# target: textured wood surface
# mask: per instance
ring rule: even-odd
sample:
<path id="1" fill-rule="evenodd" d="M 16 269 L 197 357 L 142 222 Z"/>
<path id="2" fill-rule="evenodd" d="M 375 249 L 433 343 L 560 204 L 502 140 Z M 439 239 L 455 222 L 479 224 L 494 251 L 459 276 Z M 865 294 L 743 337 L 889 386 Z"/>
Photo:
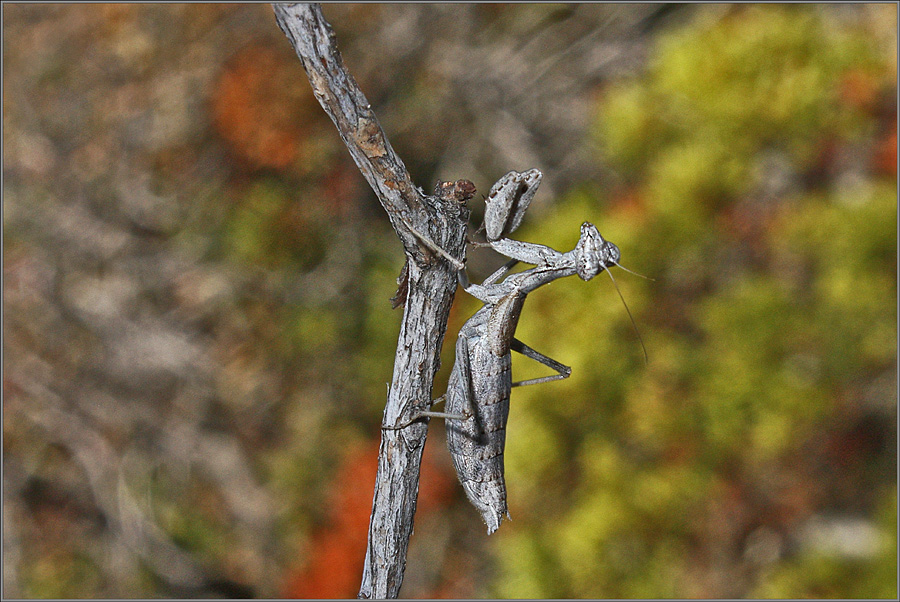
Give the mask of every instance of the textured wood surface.
<path id="1" fill-rule="evenodd" d="M 393 375 L 383 420 L 385 425 L 395 425 L 418 410 L 427 409 L 432 396 L 432 389 L 450 308 L 457 285 L 457 270 L 419 244 L 405 224 L 427 235 L 455 258 L 464 258 L 467 212 L 464 195 L 452 194 L 427 195 L 413 184 L 406 168 L 389 143 L 366 98 L 344 65 L 332 31 L 317 4 L 274 5 L 276 20 L 296 50 L 319 102 L 334 122 L 353 159 L 381 202 L 406 250 L 408 263 L 404 312 L 395 359 Z M 383 430 L 360 598 L 396 598 L 403 580 L 408 545 L 413 527 L 421 459 L 428 426 L 419 421 L 402 430 Z"/>

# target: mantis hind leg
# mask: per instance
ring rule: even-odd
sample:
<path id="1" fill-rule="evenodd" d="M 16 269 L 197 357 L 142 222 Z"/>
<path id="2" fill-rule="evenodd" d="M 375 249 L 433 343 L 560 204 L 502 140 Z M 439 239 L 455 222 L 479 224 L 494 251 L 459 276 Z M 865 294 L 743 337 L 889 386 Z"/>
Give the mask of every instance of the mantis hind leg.
<path id="1" fill-rule="evenodd" d="M 554 360 L 551 358 L 542 354 L 515 338 L 512 339 L 510 349 L 539 362 L 547 366 L 559 374 L 512 383 L 512 387 L 524 386 L 543 383 L 568 378 L 571 373 L 571 368 Z"/>
<path id="2" fill-rule="evenodd" d="M 470 417 L 463 414 L 455 414 L 444 412 L 438 412 L 426 410 L 420 410 L 409 419 L 396 426 L 382 426 L 382 430 L 399 430 L 404 428 L 424 417 L 432 417 L 448 419 L 464 420 Z M 438 404 L 445 400 L 446 394 L 436 399 L 431 402 L 431 406 Z"/>
<path id="3" fill-rule="evenodd" d="M 429 407 L 446 400 L 452 389 L 461 396 L 465 403 L 461 415 L 447 412 L 436 412 L 428 410 L 420 410 L 407 420 L 396 426 L 381 426 L 385 430 L 399 430 L 405 428 L 414 422 L 424 417 L 444 418 L 446 420 L 467 420 L 473 416 L 471 382 L 471 373 L 470 369 L 468 339 L 461 334 L 457 342 L 457 362 L 454 367 L 454 372 L 459 371 L 459 378 L 455 379 L 451 376 L 447 393 L 432 401 Z"/>

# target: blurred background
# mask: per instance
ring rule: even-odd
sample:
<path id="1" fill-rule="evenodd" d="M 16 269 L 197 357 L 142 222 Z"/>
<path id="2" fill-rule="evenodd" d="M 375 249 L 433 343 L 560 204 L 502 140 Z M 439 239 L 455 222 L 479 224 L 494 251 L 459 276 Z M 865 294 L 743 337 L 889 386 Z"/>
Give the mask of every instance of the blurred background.
<path id="1" fill-rule="evenodd" d="M 570 250 L 587 220 L 622 249 L 622 264 L 655 280 L 615 273 L 649 351 L 648 365 L 611 281 L 570 279 L 531 294 L 518 329 L 519 339 L 574 368 L 571 379 L 513 391 L 506 462 L 512 520 L 490 537 L 455 479 L 440 420 L 431 422 L 402 597 L 721 597 L 897 597 L 897 45 L 896 5 L 365 5 L 325 6 L 344 58 L 418 185 L 467 177 L 484 193 L 509 169 L 541 168 L 544 181 L 517 238 Z M 3 594 L 8 597 L 355 597 L 361 576 L 383 408 L 402 311 L 389 308 L 404 256 L 385 216 L 311 92 L 305 74 L 267 5 L 3 5 Z M 461 291 L 454 305 L 434 395 L 442 394 L 453 360 L 454 335 L 479 304 Z M 489 250 L 471 249 L 468 263 L 472 279 L 481 279 L 504 260 Z M 547 369 L 516 357 L 516 380 L 544 375 Z M 471 204 L 476 226 L 483 208 L 479 195 Z"/>

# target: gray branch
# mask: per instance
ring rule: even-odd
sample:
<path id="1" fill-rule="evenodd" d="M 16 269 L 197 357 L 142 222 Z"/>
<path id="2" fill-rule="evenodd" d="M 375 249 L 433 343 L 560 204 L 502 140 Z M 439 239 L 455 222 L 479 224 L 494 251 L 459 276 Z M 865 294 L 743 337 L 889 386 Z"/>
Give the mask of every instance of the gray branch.
<path id="1" fill-rule="evenodd" d="M 403 417 L 428 408 L 450 308 L 457 285 L 457 270 L 445 260 L 420 246 L 408 227 L 425 234 L 456 258 L 464 257 L 468 211 L 460 187 L 444 187 L 442 193 L 429 197 L 414 185 L 404 165 L 390 145 L 363 93 L 346 69 L 336 45 L 332 29 L 325 20 L 318 4 L 273 5 L 277 22 L 296 49 L 317 98 L 335 124 L 354 161 L 378 197 L 406 250 L 408 268 L 404 315 L 400 331 L 392 380 L 383 419 L 385 425 L 398 425 Z M 360 598 L 396 598 L 402 582 L 415 511 L 420 465 L 428 426 L 418 422 L 403 430 L 383 430 Z"/>

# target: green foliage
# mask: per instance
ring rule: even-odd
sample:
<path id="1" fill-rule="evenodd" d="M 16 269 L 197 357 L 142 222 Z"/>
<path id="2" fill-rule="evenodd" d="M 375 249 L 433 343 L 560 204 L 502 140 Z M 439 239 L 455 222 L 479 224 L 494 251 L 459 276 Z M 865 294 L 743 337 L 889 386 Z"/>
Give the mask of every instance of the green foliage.
<path id="1" fill-rule="evenodd" d="M 816 319 L 809 324 L 809 336 L 814 339 L 826 364 L 821 369 L 833 380 L 847 381 L 870 366 L 890 367 L 896 356 L 896 235 L 890 226 L 897 221 L 897 197 L 893 186 L 884 183 L 825 199 L 813 197 L 803 199 L 783 213 L 773 233 L 771 244 L 786 265 L 816 273 L 817 277 L 809 289 L 794 291 L 807 303 Z"/>
<path id="2" fill-rule="evenodd" d="M 306 269 L 321 260 L 328 234 L 327 221 L 327 207 L 323 208 L 321 203 L 297 203 L 297 191 L 290 192 L 280 183 L 274 180 L 262 180 L 253 184 L 236 206 L 226 225 L 225 245 L 229 256 L 239 262 L 266 268 L 283 268 Z"/>
<path id="3" fill-rule="evenodd" d="M 650 11 L 609 6 L 481 4 L 463 12 L 366 5 L 328 8 L 343 55 L 417 184 L 538 166 L 562 193 L 551 200 L 545 185 L 516 237 L 568 251 L 586 219 L 622 249 L 624 266 L 654 278 L 653 282 L 612 270 L 650 352 L 648 366 L 608 273 L 586 283 L 570 277 L 533 293 L 525 306 L 517 337 L 574 368 L 571 379 L 513 390 L 506 459 L 512 521 L 488 539 L 458 487 L 441 441 L 445 424 L 431 421 L 405 591 L 408 597 L 896 597 L 896 585 L 896 104 L 896 6 L 701 6 Z M 214 582 L 247 584 L 256 597 L 353 596 L 357 589 L 371 499 L 375 449 L 403 309 L 389 310 L 402 260 L 401 246 L 271 18 L 271 9 L 119 5 L 102 9 L 8 7 L 5 54 L 9 94 L 4 189 L 4 303 L 4 464 L 12 524 L 8 592 L 34 598 L 178 596 L 117 517 L 123 493 Z M 480 303 L 458 292 L 433 393 L 442 394 L 454 359 L 454 336 Z M 809 526 L 832 521 L 863 533 L 856 552 L 807 537 Z M 589 97 L 597 102 L 591 133 L 598 170 L 572 135 Z M 593 82 L 645 55 L 647 69 L 593 90 Z M 223 442 L 237 455 L 234 470 L 196 452 Z M 545 376 L 547 367 L 514 355 L 515 379 Z M 605 42 L 629 38 L 615 62 L 599 61 Z M 602 188 L 578 180 L 602 171 Z M 538 163 L 509 165 L 510 153 Z"/>
<path id="4" fill-rule="evenodd" d="M 895 490 L 880 496 L 881 508 L 877 511 L 878 539 L 874 544 L 880 549 L 876 557 L 865 559 L 844 559 L 837 555 L 811 551 L 805 551 L 792 561 L 784 563 L 762 579 L 753 596 L 765 598 L 845 598 L 848 591 L 862 599 L 877 598 L 890 599 L 896 597 L 897 559 L 897 495 Z"/>
<path id="5" fill-rule="evenodd" d="M 369 402 L 372 415 L 377 417 L 383 410 L 387 395 L 386 383 L 393 371 L 394 353 L 390 351 L 396 348 L 397 340 L 403 310 L 401 306 L 392 311 L 389 300 L 397 293 L 397 278 L 402 268 L 396 264 L 396 255 L 390 243 L 386 239 L 383 245 L 373 245 L 371 267 L 365 273 L 366 279 L 364 285 L 366 289 L 363 330 L 360 350 L 354 355 L 355 372 L 361 380 L 362 398 Z M 384 231 L 384 237 L 392 236 L 392 232 Z"/>
<path id="6" fill-rule="evenodd" d="M 840 81 L 851 69 L 882 77 L 888 67 L 883 57 L 879 57 L 863 32 L 838 29 L 811 10 L 783 7 L 755 6 L 736 10 L 722 20 L 713 14 L 660 39 L 648 73 L 642 80 L 612 87 L 600 113 L 597 135 L 609 157 L 630 173 L 649 168 L 660 169 L 659 162 L 646 159 L 663 150 L 669 153 L 689 152 L 688 158 L 726 156 L 729 160 L 744 159 L 766 145 L 782 145 L 800 162 L 812 160 L 824 135 L 857 133 L 865 123 L 863 115 L 839 105 Z M 713 183 L 726 187 L 737 183 L 731 174 Z M 706 150 L 676 151 L 679 142 Z M 678 172 L 684 180 L 696 171 L 687 166 Z M 740 164 L 718 166 L 729 171 L 739 168 Z M 682 202 L 702 203 L 705 199 L 694 198 Z"/>
<path id="7" fill-rule="evenodd" d="M 645 336 L 651 363 L 644 367 L 626 315 L 605 274 L 588 284 L 573 279 L 532 294 L 519 327 L 521 340 L 573 367 L 572 379 L 514 392 L 506 462 L 514 529 L 497 542 L 500 573 L 496 594 L 507 597 L 646 597 L 748 595 L 737 576 L 725 589 L 714 589 L 691 576 L 708 569 L 726 574 L 745 563 L 742 529 L 761 524 L 784 529 L 776 509 L 793 502 L 780 498 L 774 476 L 790 465 L 796 478 L 818 466 L 805 450 L 823 447 L 825 433 L 839 428 L 845 417 L 869 413 L 861 395 L 879 376 L 893 374 L 896 358 L 896 180 L 802 177 L 820 171 L 825 145 L 853 145 L 878 129 L 873 112 L 840 96 L 847 76 L 865 72 L 885 92 L 893 87 L 891 60 L 870 43 L 865 29 L 839 25 L 804 7 L 752 6 L 731 9 L 725 17 L 698 20 L 659 39 L 644 76 L 610 86 L 597 109 L 596 135 L 605 157 L 624 178 L 632 204 L 597 205 L 598 190 L 577 189 L 541 221 L 540 233 L 523 228 L 520 237 L 567 249 L 574 243 L 573 226 L 586 217 L 622 248 L 624 265 L 657 278 L 649 283 L 616 270 L 617 280 Z M 810 550 L 794 556 L 788 551 L 764 571 L 750 567 L 752 595 L 768 597 L 895 597 L 896 538 L 886 537 L 884 544 L 863 559 Z M 859 505 L 872 515 L 889 491 L 896 506 L 896 485 L 889 474 L 866 467 L 865 455 L 843 459 L 872 482 Z M 788 193 L 763 193 L 769 172 L 764 159 L 773 155 L 796 180 Z M 823 509 L 803 505 L 789 523 L 788 539 Z M 513 366 L 519 379 L 545 373 L 524 360 Z M 753 515 L 720 515 L 723 507 L 744 508 Z M 770 491 L 759 500 L 743 497 L 747 491 Z M 876 391 L 896 395 L 896 385 Z M 881 511 L 881 532 L 890 531 Z"/>
<path id="8" fill-rule="evenodd" d="M 60 550 L 37 559 L 28 565 L 22 576 L 25 597 L 40 599 L 65 598 L 88 598 L 102 588 L 102 577 L 100 569 L 95 562 L 85 554 L 68 552 Z"/>

